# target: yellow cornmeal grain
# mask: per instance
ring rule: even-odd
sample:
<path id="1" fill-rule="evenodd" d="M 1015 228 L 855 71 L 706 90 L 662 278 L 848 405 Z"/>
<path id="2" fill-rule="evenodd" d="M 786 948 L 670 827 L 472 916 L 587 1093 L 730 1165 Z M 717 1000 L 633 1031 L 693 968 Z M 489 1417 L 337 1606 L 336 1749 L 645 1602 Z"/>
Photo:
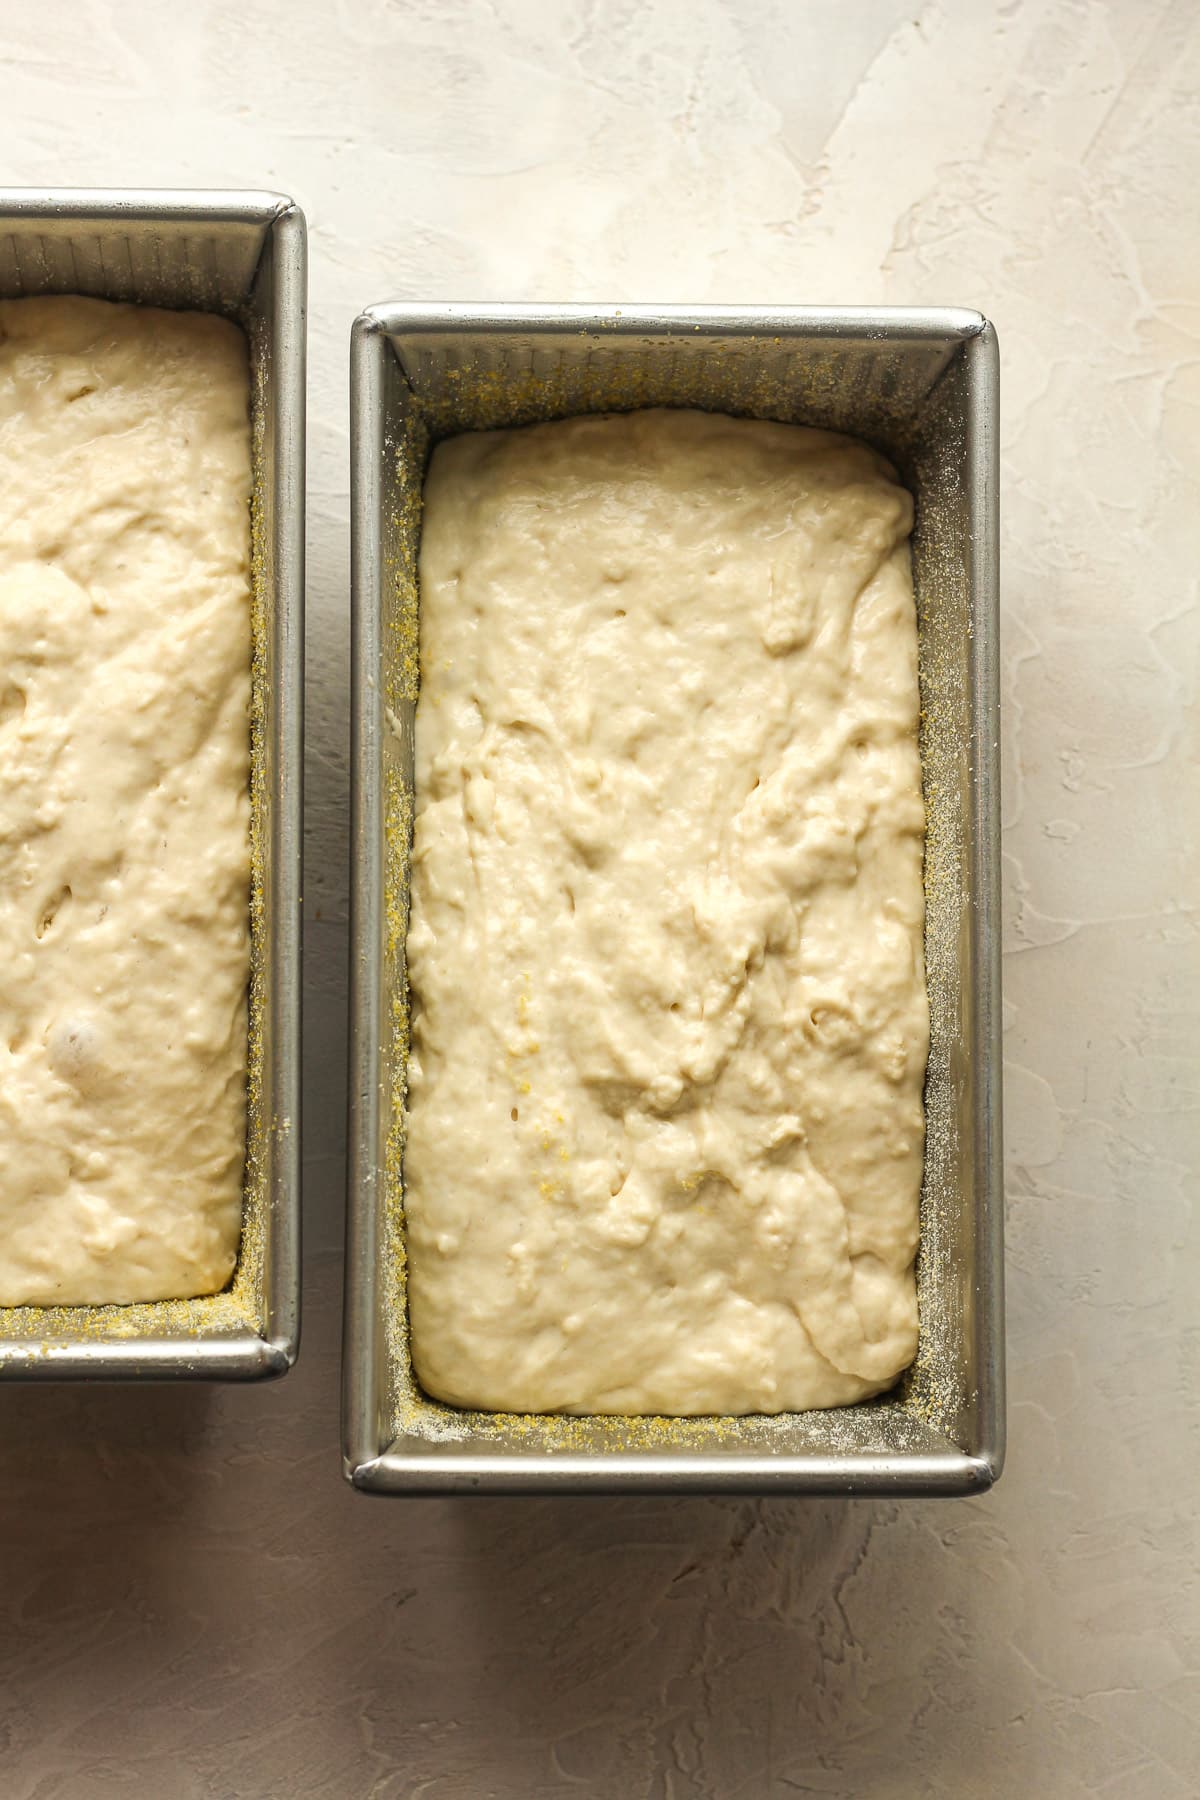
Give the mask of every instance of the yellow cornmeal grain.
<path id="1" fill-rule="evenodd" d="M 807 404 L 798 416 L 790 381 L 733 352 L 725 354 L 718 377 L 705 357 L 692 370 L 633 368 L 610 359 L 581 375 L 577 366 L 548 375 L 467 367 L 445 371 L 447 398 L 427 409 L 425 421 L 406 419 L 404 437 L 393 445 L 396 500 L 389 518 L 384 613 L 383 698 L 398 716 L 416 699 L 418 661 L 416 558 L 424 471 L 431 442 L 454 431 L 504 426 L 589 412 L 622 411 L 653 405 L 690 406 L 749 416 L 855 429 L 838 406 L 840 377 L 833 366 L 808 383 Z M 384 1161 L 385 1234 L 383 1279 L 393 1391 L 392 1428 L 395 1435 L 498 1442 L 536 1438 L 540 1449 L 560 1452 L 674 1449 L 700 1451 L 717 1442 L 765 1452 L 794 1445 L 808 1415 L 709 1418 L 532 1416 L 459 1411 L 429 1399 L 414 1381 L 408 1350 L 402 1166 L 405 1061 L 409 1029 L 407 995 L 391 964 L 383 973 L 392 1002 L 385 1068 L 399 1071 L 390 1084 L 391 1115 Z M 857 1404 L 852 1414 L 823 1413 L 813 1442 L 821 1449 L 856 1448 L 868 1413 L 875 1447 L 885 1452 L 910 1440 L 913 1424 L 947 1430 L 961 1389 L 960 1349 L 954 1320 L 926 1320 L 923 1310 L 916 1359 L 892 1394 Z M 927 901 L 925 959 L 931 997 L 957 978 L 952 908 L 936 904 L 937 893 L 960 888 L 956 845 L 942 805 L 956 791 L 947 751 L 938 762 L 922 709 L 921 752 L 927 816 L 924 884 Z M 398 781 L 385 785 L 385 902 L 389 917 L 406 918 L 413 796 Z M 935 1038 L 926 1083 L 926 1168 L 953 1130 L 949 1072 Z M 956 1275 L 957 1247 L 923 1190 L 918 1281 L 923 1267 L 939 1267 L 948 1282 Z M 947 649 L 934 650 L 919 630 L 921 694 L 943 690 L 952 680 Z M 900 381 L 891 394 L 884 421 L 901 444 L 921 394 Z M 926 574 L 925 589 L 936 591 L 940 574 L 935 562 Z"/>

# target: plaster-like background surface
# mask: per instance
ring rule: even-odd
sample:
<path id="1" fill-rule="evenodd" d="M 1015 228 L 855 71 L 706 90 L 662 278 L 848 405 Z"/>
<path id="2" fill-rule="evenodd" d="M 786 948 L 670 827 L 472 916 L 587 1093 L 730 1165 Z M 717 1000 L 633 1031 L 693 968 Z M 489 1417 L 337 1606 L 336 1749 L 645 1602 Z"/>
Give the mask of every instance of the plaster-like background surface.
<path id="1" fill-rule="evenodd" d="M 252 1391 L 10 1389 L 0 1395 L 0 1785 L 4 1800 L 268 1800 L 313 1795 L 505 1800 L 824 1796 L 1173 1800 L 1200 1793 L 1200 1457 L 1196 1317 L 1198 1141 L 1195 714 L 1200 296 L 1194 195 L 1200 174 L 1200 13 L 1185 0 L 193 0 L 0 0 L 0 179 L 12 182 L 274 185 L 296 194 L 311 224 L 307 1217 L 305 1352 L 286 1383 Z M 335 1417 L 343 1130 L 347 701 L 347 335 L 357 307 L 381 297 L 945 301 L 979 305 L 997 321 L 1003 353 L 1011 1458 L 1001 1487 L 977 1503 L 367 1502 L 341 1486 Z"/>

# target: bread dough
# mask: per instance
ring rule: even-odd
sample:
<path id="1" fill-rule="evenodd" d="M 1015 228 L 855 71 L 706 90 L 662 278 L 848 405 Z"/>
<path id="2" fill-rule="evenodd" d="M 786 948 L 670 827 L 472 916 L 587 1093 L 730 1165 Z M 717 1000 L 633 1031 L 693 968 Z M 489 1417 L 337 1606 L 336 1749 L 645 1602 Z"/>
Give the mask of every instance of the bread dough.
<path id="1" fill-rule="evenodd" d="M 247 352 L 243 335 L 229 321 L 73 298 L 0 302 L 0 968 L 0 1304 L 132 1302 L 219 1291 L 233 1271 L 240 1227 L 245 1115 L 248 950 L 249 456 Z"/>
<path id="2" fill-rule="evenodd" d="M 854 1402 L 889 1385 L 914 1355 L 917 1327 L 914 1275 L 928 1021 L 922 954 L 924 817 L 918 744 L 917 634 L 909 564 L 910 498 L 881 457 L 854 440 L 792 426 L 662 410 L 459 436 L 437 447 L 428 473 L 420 562 L 421 660 L 409 960 L 413 1005 L 405 1171 L 412 1351 L 425 1390 L 458 1405 L 507 1410 L 667 1414 L 773 1412 Z"/>

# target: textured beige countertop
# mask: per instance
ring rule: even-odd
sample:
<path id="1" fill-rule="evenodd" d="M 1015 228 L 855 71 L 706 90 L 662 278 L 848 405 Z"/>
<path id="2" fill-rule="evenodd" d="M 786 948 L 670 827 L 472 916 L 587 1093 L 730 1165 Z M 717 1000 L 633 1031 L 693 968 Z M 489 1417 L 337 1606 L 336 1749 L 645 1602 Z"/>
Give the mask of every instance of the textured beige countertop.
<path id="1" fill-rule="evenodd" d="M 1195 711 L 1200 296 L 1193 197 L 1200 177 L 1200 12 L 1184 0 L 363 0 L 133 0 L 47 7 L 0 0 L 0 167 L 7 182 L 280 186 L 305 205 L 311 230 L 306 1175 L 309 1250 L 303 1359 L 285 1383 L 253 1390 L 10 1388 L 0 1394 L 0 1786 L 3 1800 L 287 1800 L 303 1796 L 485 1800 L 758 1800 L 764 1796 L 1191 1800 L 1200 1790 L 1200 1625 L 1196 1328 L 1198 1143 Z M 347 337 L 357 307 L 386 298 L 954 302 L 981 307 L 999 326 L 1003 363 L 1006 979 L 1011 1451 L 1002 1485 L 979 1502 L 365 1501 L 341 1485 L 336 1419 L 343 1131 L 348 621 Z"/>

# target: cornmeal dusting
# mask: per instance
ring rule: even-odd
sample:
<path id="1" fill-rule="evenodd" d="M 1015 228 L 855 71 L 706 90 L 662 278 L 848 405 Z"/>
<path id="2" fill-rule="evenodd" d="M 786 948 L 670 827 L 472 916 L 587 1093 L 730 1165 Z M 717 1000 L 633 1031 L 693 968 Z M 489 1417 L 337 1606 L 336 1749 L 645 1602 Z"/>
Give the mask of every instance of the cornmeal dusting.
<path id="1" fill-rule="evenodd" d="M 912 501 L 884 460 L 859 442 L 819 431 L 685 411 L 652 411 L 461 435 L 435 450 L 426 485 L 420 566 L 421 654 L 409 962 L 413 1006 L 404 1174 L 414 1368 L 428 1393 L 458 1405 L 521 1412 L 739 1414 L 842 1405 L 886 1388 L 915 1354 L 917 1325 L 914 1276 L 928 1022 L 922 951 L 924 815 L 918 747 L 917 633 L 908 554 Z"/>
<path id="2" fill-rule="evenodd" d="M 0 965 L 0 1305 L 63 1305 L 165 1300 L 217 1292 L 236 1262 L 242 1206 L 249 950 L 250 445 L 247 347 L 229 321 L 72 297 L 0 302 Z"/>

